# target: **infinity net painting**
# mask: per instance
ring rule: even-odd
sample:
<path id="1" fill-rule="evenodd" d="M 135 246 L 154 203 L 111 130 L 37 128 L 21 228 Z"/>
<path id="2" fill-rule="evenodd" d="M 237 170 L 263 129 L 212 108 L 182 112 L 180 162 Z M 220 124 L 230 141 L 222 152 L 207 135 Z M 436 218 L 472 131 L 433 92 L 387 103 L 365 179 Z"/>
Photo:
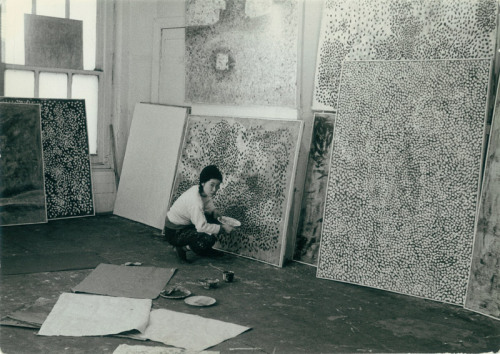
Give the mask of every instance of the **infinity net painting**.
<path id="1" fill-rule="evenodd" d="M 184 141 L 174 183 L 170 205 L 187 189 L 199 183 L 199 175 L 204 166 L 215 164 L 221 171 L 224 179 L 218 192 L 214 202 L 223 215 L 235 218 L 241 222 L 242 226 L 237 228 L 229 235 L 221 233 L 216 247 L 222 250 L 282 267 L 284 253 L 287 227 L 297 159 L 303 123 L 299 121 L 242 118 L 233 118 L 189 116 Z"/>
<path id="2" fill-rule="evenodd" d="M 491 60 L 452 60 L 448 61 L 359 61 L 345 62 L 341 80 L 338 117 L 336 121 L 317 277 L 338 280 L 450 303 L 463 305 L 470 267 L 483 143 L 483 134 Z"/>
<path id="3" fill-rule="evenodd" d="M 422 0 L 418 1 L 398 0 L 326 0 L 324 5 L 317 59 L 315 84 L 313 102 L 313 109 L 328 110 L 336 109 L 341 68 L 343 60 L 424 60 L 447 59 L 473 59 L 492 58 L 494 54 L 496 26 L 497 0 Z"/>

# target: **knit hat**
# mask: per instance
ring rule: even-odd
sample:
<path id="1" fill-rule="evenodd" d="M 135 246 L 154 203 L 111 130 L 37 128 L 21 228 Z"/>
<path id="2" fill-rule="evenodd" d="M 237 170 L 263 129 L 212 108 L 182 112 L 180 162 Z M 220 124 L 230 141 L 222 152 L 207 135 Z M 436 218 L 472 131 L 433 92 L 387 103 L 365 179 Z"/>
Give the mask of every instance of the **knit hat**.
<path id="1" fill-rule="evenodd" d="M 223 178 L 221 173 L 218 168 L 214 165 L 211 165 L 207 166 L 201 171 L 200 176 L 200 185 L 210 180 L 211 179 L 216 179 L 221 181 L 222 183 Z"/>

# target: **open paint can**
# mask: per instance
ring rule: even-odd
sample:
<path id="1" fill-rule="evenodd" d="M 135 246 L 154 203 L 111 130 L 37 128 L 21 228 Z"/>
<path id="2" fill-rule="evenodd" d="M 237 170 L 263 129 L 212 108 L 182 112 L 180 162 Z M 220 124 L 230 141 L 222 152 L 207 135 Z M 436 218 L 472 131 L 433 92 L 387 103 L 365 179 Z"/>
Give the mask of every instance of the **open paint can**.
<path id="1" fill-rule="evenodd" d="M 223 274 L 223 279 L 224 281 L 230 283 L 228 282 L 233 282 L 234 278 L 234 272 L 230 271 L 224 271 Z"/>

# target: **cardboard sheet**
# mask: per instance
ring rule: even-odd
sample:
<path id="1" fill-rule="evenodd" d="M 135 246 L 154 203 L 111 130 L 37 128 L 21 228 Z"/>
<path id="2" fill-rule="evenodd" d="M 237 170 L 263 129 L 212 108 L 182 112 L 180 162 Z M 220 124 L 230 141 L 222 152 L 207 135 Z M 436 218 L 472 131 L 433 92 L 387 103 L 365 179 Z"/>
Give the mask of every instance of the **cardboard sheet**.
<path id="1" fill-rule="evenodd" d="M 45 336 L 92 336 L 111 335 L 133 330 L 144 331 L 148 323 L 152 301 L 147 299 L 135 299 L 116 297 L 92 295 L 63 293 L 59 298 L 57 302 L 42 326 L 38 334 Z"/>
<path id="2" fill-rule="evenodd" d="M 31 325 L 36 326 L 33 328 L 40 328 L 43 323 L 46 319 L 57 301 L 55 299 L 51 299 L 40 297 L 32 304 L 24 307 L 6 316 L 10 319 L 22 323 Z"/>
<path id="3" fill-rule="evenodd" d="M 137 103 L 135 108 L 126 149 L 121 176 L 114 208 L 113 214 L 160 229 L 163 229 L 173 182 L 187 114 L 187 108 Z"/>
<path id="4" fill-rule="evenodd" d="M 174 274 L 176 270 L 175 268 L 139 267 L 134 267 L 105 264 L 100 264 L 97 268 L 92 271 L 82 282 L 72 289 L 74 292 L 89 293 L 103 295 L 118 296 L 131 298 L 152 299 L 157 298 L 162 290 Z"/>
<path id="5" fill-rule="evenodd" d="M 151 311 L 149 323 L 145 331 L 138 335 L 139 338 L 146 338 L 150 340 L 161 342 L 165 344 L 196 351 L 204 350 L 236 336 L 250 329 L 251 328 L 239 325 L 194 315 L 177 312 L 164 309 L 158 309 Z"/>
<path id="6" fill-rule="evenodd" d="M 112 354 L 217 354 L 221 352 L 217 351 L 196 351 L 186 350 L 178 348 L 167 347 L 147 346 L 142 345 L 138 346 L 132 346 L 125 344 L 120 344 L 115 350 Z"/>

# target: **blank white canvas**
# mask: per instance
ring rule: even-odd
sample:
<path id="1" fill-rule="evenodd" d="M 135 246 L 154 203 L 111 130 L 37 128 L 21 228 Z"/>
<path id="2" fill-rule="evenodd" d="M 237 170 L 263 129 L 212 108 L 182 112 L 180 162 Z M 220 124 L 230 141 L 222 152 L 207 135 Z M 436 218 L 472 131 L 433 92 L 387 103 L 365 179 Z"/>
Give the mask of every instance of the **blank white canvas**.
<path id="1" fill-rule="evenodd" d="M 171 189 L 175 175 L 178 156 L 183 135 L 184 127 L 187 115 L 187 108 L 139 103 L 135 107 L 128 140 L 114 208 L 114 214 L 132 220 L 160 229 L 164 228 L 164 222 L 168 208 Z"/>
<path id="2" fill-rule="evenodd" d="M 63 293 L 44 322 L 38 334 L 45 336 L 96 336 L 116 334 L 133 330 L 144 332 L 148 323 L 152 302 L 150 299 L 134 299 L 119 297 Z"/>

